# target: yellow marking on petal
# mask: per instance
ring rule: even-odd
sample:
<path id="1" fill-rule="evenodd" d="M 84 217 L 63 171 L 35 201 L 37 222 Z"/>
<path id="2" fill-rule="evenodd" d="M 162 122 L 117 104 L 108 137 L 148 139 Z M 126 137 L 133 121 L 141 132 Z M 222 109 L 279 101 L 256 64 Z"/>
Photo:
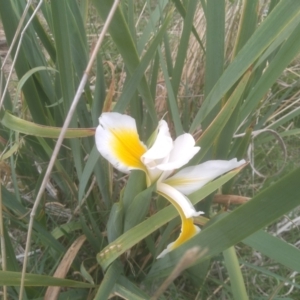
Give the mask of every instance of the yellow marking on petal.
<path id="1" fill-rule="evenodd" d="M 193 223 L 193 218 L 186 218 L 184 213 L 181 207 L 171 198 L 167 195 L 159 191 L 156 192 L 161 195 L 174 205 L 180 216 L 182 223 L 181 232 L 178 238 L 175 240 L 170 249 L 170 251 L 173 250 L 178 247 L 191 238 L 199 232 L 196 227 Z"/>
<path id="2" fill-rule="evenodd" d="M 147 151 L 147 148 L 142 144 L 136 131 L 129 129 L 110 129 L 111 135 L 110 145 L 112 150 L 119 161 L 125 165 L 133 168 L 145 170 L 145 166 L 143 164 L 140 159 L 143 154 Z"/>
<path id="3" fill-rule="evenodd" d="M 182 220 L 182 227 L 181 232 L 179 236 L 172 246 L 171 248 L 172 250 L 178 247 L 184 243 L 198 233 L 198 232 L 195 225 L 193 223 L 193 218 L 190 218 Z"/>
<path id="4" fill-rule="evenodd" d="M 184 185 L 188 185 L 192 183 L 201 181 L 203 179 L 201 178 L 183 178 L 185 177 L 175 178 L 177 177 L 173 178 L 172 177 L 170 178 L 165 180 L 164 183 L 168 184 L 168 185 L 176 187 L 177 186 Z"/>

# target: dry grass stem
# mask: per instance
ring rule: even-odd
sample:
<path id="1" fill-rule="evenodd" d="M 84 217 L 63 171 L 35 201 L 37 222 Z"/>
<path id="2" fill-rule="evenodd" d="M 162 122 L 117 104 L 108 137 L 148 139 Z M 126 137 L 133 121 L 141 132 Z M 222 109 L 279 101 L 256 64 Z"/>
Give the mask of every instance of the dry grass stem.
<path id="1" fill-rule="evenodd" d="M 60 278 L 65 278 L 69 270 L 71 265 L 75 258 L 78 252 L 82 246 L 86 239 L 85 235 L 82 235 L 76 239 L 68 250 L 65 254 L 60 263 L 53 276 L 53 277 Z M 44 299 L 47 300 L 55 300 L 58 298 L 61 287 L 54 287 L 50 286 L 49 288 L 48 286 Z"/>
<path id="2" fill-rule="evenodd" d="M 299 98 L 300 91 L 298 91 L 295 95 L 283 103 L 267 120 L 268 123 L 272 119 L 277 121 L 276 118 L 280 115 L 282 115 L 285 111 L 289 110 L 293 107 L 295 106 L 295 109 L 291 111 L 287 112 L 290 114 L 294 112 L 294 111 L 298 109 L 299 110 L 300 96 Z M 267 126 L 270 127 L 272 126 L 272 122 L 271 124 Z M 287 114 L 283 115 L 286 116 L 286 115 Z"/>
<path id="3" fill-rule="evenodd" d="M 76 215 L 80 209 L 80 208 L 85 202 L 88 197 L 92 191 L 96 182 L 96 178 L 94 177 L 86 193 L 81 200 L 79 205 L 75 208 L 73 215 Z M 71 215 L 68 221 L 69 222 L 71 220 L 72 216 Z"/>
<path id="4" fill-rule="evenodd" d="M 2 209 L 3 206 L 2 201 L 2 193 L 1 188 L 2 184 L 1 179 L 1 169 L 0 171 L 0 235 L 1 253 L 2 260 L 1 262 L 2 266 L 2 270 L 5 271 L 7 270 L 6 261 L 6 249 L 5 245 L 4 228 L 3 218 Z M 6 300 L 7 300 L 7 287 L 5 286 L 3 286 L 3 299 Z"/>
<path id="5" fill-rule="evenodd" d="M 172 272 L 155 293 L 151 298 L 151 300 L 155 300 L 159 299 L 159 296 L 164 293 L 164 292 L 168 287 L 182 272 L 184 270 L 190 266 L 194 263 L 202 256 L 207 253 L 208 249 L 205 249 L 200 252 L 200 248 L 198 247 L 193 247 L 185 252 L 185 253 L 176 266 Z"/>
<path id="6" fill-rule="evenodd" d="M 238 204 L 243 204 L 250 200 L 252 198 L 242 196 L 234 195 L 226 195 L 218 194 L 214 196 L 213 201 L 214 203 L 225 204 L 223 205 Z"/>

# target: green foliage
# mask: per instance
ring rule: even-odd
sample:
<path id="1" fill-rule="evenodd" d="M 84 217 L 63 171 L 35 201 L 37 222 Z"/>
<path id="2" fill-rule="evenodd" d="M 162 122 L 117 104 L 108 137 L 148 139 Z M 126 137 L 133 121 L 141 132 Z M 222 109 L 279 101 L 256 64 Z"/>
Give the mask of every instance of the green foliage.
<path id="1" fill-rule="evenodd" d="M 128 299 L 149 299 L 163 282 L 163 278 L 170 275 L 186 251 L 193 246 L 200 247 L 200 256 L 195 258 L 193 267 L 185 263 L 180 276 L 159 299 L 196 299 L 220 299 L 222 294 L 231 299 L 257 299 L 261 295 L 252 287 L 246 272 L 253 272 L 277 280 L 278 286 L 273 289 L 266 283 L 265 289 L 273 299 L 279 299 L 285 282 L 294 287 L 290 297 L 300 297 L 299 287 L 288 274 L 300 271 L 298 248 L 289 244 L 297 241 L 292 233 L 284 239 L 273 236 L 275 221 L 292 210 L 298 214 L 300 168 L 299 161 L 299 127 L 300 109 L 297 100 L 299 81 L 292 68 L 297 64 L 300 47 L 300 2 L 291 0 L 279 1 L 153 1 L 125 0 L 120 4 L 112 20 L 71 122 L 34 221 L 30 255 L 25 278 L 25 299 L 43 299 L 48 286 L 58 286 L 71 288 L 60 292 L 59 299 L 105 299 L 113 295 Z M 0 16 L 7 43 L 11 45 L 17 31 L 20 48 L 13 46 L 10 58 L 1 70 L 1 100 L 12 61 L 16 58 L 0 112 L 0 208 L 2 270 L 0 274 L 0 283 L 9 299 L 18 299 L 21 274 L 19 254 L 23 254 L 31 210 L 61 129 L 102 27 L 113 4 L 113 0 L 76 1 L 58 0 L 44 1 L 37 15 L 30 20 L 38 1 L 0 0 Z M 198 217 L 195 221 L 205 228 L 190 241 L 157 261 L 154 256 L 169 243 L 174 231 L 178 234 L 178 216 L 173 206 L 161 207 L 165 203 L 154 196 L 155 186 L 146 187 L 146 178 L 140 171 L 135 171 L 128 177 L 115 171 L 96 150 L 93 135 L 103 109 L 130 114 L 136 118 L 140 135 L 146 144 L 164 113 L 174 136 L 190 130 L 202 150 L 188 164 L 195 164 L 210 159 L 251 158 L 251 164 L 234 179 L 240 170 L 233 171 L 215 180 L 189 196 L 192 203 L 206 202 L 206 217 Z M 54 278 L 54 274 L 61 266 L 62 258 L 83 233 L 87 240 L 74 254 L 63 278 Z M 225 195 L 235 194 L 254 198 L 239 207 L 229 204 L 215 204 L 212 200 L 216 191 Z M 266 265 L 257 266 L 253 260 L 252 251 L 258 251 L 283 272 L 275 272 Z M 223 282 L 214 271 L 216 265 L 230 281 Z M 194 292 L 193 296 L 179 287 L 183 280 Z M 28 2 L 29 6 L 24 23 L 19 22 Z M 286 165 L 282 152 L 293 158 Z M 265 177 L 256 177 L 254 170 L 260 171 Z M 22 31 L 29 20 L 27 29 L 20 35 L 18 23 Z M 193 54 L 199 64 L 194 66 Z M 224 213 L 223 205 L 231 210 Z M 192 273 L 194 281 L 187 279 Z"/>

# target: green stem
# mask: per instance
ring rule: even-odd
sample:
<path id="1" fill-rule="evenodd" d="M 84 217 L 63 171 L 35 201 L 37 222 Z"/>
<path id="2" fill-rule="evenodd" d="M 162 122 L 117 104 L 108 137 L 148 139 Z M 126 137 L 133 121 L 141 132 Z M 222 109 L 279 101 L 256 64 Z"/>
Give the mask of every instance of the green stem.
<path id="1" fill-rule="evenodd" d="M 249 299 L 247 294 L 243 277 L 240 267 L 239 263 L 234 247 L 227 248 L 223 253 L 224 258 L 226 267 L 230 278 L 231 286 L 233 297 L 236 300 L 247 300 Z"/>

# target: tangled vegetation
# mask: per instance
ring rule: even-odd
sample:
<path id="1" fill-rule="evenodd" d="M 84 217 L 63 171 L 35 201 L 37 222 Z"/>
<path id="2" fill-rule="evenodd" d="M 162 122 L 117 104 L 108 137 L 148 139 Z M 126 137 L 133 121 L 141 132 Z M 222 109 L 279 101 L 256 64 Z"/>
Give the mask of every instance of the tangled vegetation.
<path id="1" fill-rule="evenodd" d="M 300 157 L 299 53 L 300 47 L 300 2 L 291 0 L 171 0 L 150 1 L 116 0 L 54 0 L 48 1 L 0 0 L 0 42 L 1 68 L 0 95 L 0 193 L 1 291 L 3 299 L 208 299 L 299 299 L 300 245 L 299 239 Z M 246 160 L 247 164 L 215 179 L 187 196 L 197 211 L 203 211 L 204 215 L 194 217 L 193 221 L 202 231 L 160 259 L 156 258 L 180 233 L 180 219 L 176 211 L 156 189 L 155 182 L 149 186 L 144 172 L 134 169 L 128 176 L 114 169 L 97 150 L 94 136 L 100 115 L 105 112 L 115 112 L 132 116 L 136 122 L 139 137 L 145 145 L 151 146 L 160 120 L 165 120 L 173 140 L 185 132 L 191 135 L 200 149 L 186 166 L 197 165 L 209 160 Z"/>

